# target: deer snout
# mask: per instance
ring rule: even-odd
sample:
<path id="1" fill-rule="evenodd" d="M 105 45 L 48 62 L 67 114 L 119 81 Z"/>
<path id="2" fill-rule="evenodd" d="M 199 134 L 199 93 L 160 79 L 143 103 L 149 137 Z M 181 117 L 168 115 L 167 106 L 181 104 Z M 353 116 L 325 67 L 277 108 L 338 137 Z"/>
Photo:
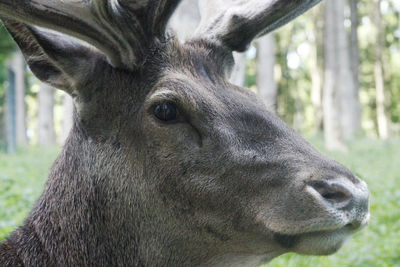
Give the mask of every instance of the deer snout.
<path id="1" fill-rule="evenodd" d="M 317 191 L 322 199 L 332 205 L 337 206 L 344 206 L 348 205 L 351 200 L 353 196 L 349 189 L 348 189 L 342 184 L 338 182 L 332 181 L 313 181 L 308 185 L 310 186 L 316 191 Z"/>
<path id="2" fill-rule="evenodd" d="M 347 220 L 346 229 L 355 230 L 362 228 L 368 223 L 369 217 L 369 193 L 367 185 L 365 182 L 357 178 L 351 181 L 351 180 L 343 178 L 338 178 L 336 179 L 312 181 L 308 183 L 309 187 L 316 192 L 315 196 L 323 201 L 325 207 L 329 209 L 333 209 L 340 213 L 346 214 Z"/>

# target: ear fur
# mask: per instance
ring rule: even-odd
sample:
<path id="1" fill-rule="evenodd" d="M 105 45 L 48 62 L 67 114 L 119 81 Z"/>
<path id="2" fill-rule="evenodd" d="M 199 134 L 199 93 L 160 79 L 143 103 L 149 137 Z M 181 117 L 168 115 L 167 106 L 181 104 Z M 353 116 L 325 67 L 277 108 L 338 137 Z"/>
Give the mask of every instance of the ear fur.
<path id="1" fill-rule="evenodd" d="M 23 53 L 27 63 L 34 74 L 38 78 L 42 81 L 51 85 L 56 88 L 63 90 L 72 95 L 78 83 L 84 82 L 90 69 L 91 61 L 93 65 L 97 58 L 102 56 L 94 50 L 70 38 L 63 35 L 44 30 L 15 21 L 7 19 L 3 19 L 3 23 Z"/>

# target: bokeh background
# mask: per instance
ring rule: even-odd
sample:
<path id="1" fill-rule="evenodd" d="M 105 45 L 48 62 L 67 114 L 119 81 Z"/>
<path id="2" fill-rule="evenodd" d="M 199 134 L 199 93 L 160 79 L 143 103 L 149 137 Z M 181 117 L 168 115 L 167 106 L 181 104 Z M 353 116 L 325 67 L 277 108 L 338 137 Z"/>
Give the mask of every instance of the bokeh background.
<path id="1" fill-rule="evenodd" d="M 368 183 L 371 191 L 371 221 L 369 226 L 349 240 L 343 249 L 333 256 L 313 257 L 290 254 L 279 257 L 271 262 L 271 266 L 400 266 L 400 0 L 325 0 L 324 2 L 289 24 L 253 43 L 247 53 L 235 55 L 236 65 L 231 78 L 232 83 L 244 86 L 257 93 L 261 99 L 285 121 L 325 153 L 344 164 Z M 42 191 L 50 166 L 61 149 L 72 123 L 73 103 L 69 96 L 38 81 L 27 68 L 22 56 L 4 29 L 0 26 L 0 241 L 21 223 Z M 184 0 L 171 21 L 171 26 L 182 41 L 189 38 L 199 21 L 200 15 L 196 0 Z"/>

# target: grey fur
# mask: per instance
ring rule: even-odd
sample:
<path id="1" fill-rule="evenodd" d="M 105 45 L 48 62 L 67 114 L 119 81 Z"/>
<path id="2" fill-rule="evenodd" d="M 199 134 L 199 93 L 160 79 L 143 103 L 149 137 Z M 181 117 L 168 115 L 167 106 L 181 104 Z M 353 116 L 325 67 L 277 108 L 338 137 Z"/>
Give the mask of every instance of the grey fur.
<path id="1" fill-rule="evenodd" d="M 74 126 L 62 152 L 53 166 L 44 191 L 24 223 L 0 245 L 0 266 L 232 266 L 255 265 L 289 251 L 306 254 L 329 254 L 339 249 L 345 238 L 368 223 L 368 187 L 345 167 L 323 156 L 265 107 L 262 102 L 249 90 L 228 83 L 226 75 L 232 65 L 232 51 L 202 37 L 182 45 L 176 39 L 162 32 L 176 1 L 118 1 L 130 5 L 130 8 L 149 8 L 152 12 L 143 14 L 162 14 L 146 18 L 161 21 L 152 25 L 155 38 L 148 42 L 137 44 L 132 48 L 140 62 L 136 61 L 134 68 L 115 68 L 104 55 L 64 36 L 54 35 L 25 24 L 35 22 L 12 12 L 4 19 L 7 28 L 24 53 L 28 63 L 37 77 L 72 94 L 75 103 Z M 179 119 L 174 124 L 160 121 L 152 114 L 156 103 L 173 102 L 179 109 Z M 0 0 L 0 8 L 18 5 L 6 0 Z M 154 10 L 148 4 L 164 3 Z M 137 53 L 136 45 L 143 47 L 143 52 Z"/>

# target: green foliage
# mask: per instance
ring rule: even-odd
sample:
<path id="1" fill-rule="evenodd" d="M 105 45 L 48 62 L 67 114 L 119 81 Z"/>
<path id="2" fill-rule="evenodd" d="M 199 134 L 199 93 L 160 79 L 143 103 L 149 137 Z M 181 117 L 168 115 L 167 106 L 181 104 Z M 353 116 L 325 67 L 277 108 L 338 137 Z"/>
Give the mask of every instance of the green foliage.
<path id="1" fill-rule="evenodd" d="M 400 266 L 400 240 L 399 236 L 400 230 L 400 167 L 399 163 L 400 153 L 400 139 L 398 139 L 386 142 L 368 139 L 363 139 L 350 144 L 348 153 L 326 153 L 328 154 L 351 169 L 351 170 L 368 183 L 371 194 L 370 204 L 371 214 L 371 219 L 368 227 L 351 238 L 339 252 L 331 256 L 315 257 L 305 256 L 301 256 L 293 254 L 284 255 L 272 261 L 268 266 L 277 267 L 288 267 L 293 266 L 297 267 L 320 266 L 324 267 L 341 266 Z M 312 139 L 311 141 L 321 148 L 322 146 L 322 139 Z"/>
<path id="2" fill-rule="evenodd" d="M 0 98 L 1 100 L 2 90 L 2 85 L 4 82 L 6 77 L 6 73 L 5 62 L 6 60 L 12 52 L 16 49 L 16 45 L 15 44 L 12 40 L 5 28 L 0 24 Z M 0 105 L 2 104 L 0 101 Z"/>
<path id="3" fill-rule="evenodd" d="M 0 24 L 0 62 L 4 62 L 10 52 L 14 51 L 16 47 L 5 28 Z"/>
<path id="4" fill-rule="evenodd" d="M 5 238 L 16 226 L 21 224 L 23 220 L 42 191 L 44 183 L 47 177 L 50 165 L 54 160 L 59 149 L 54 148 L 50 149 L 29 148 L 20 151 L 14 155 L 0 154 L 0 240 Z"/>
<path id="5" fill-rule="evenodd" d="M 10 53 L 15 50 L 16 46 L 5 29 L 0 22 L 0 150 L 1 150 L 4 137 L 3 138 L 4 132 L 3 117 L 4 113 L 5 95 L 6 88 L 5 87 L 5 82 L 7 75 L 7 69 L 5 65 L 6 60 Z"/>

